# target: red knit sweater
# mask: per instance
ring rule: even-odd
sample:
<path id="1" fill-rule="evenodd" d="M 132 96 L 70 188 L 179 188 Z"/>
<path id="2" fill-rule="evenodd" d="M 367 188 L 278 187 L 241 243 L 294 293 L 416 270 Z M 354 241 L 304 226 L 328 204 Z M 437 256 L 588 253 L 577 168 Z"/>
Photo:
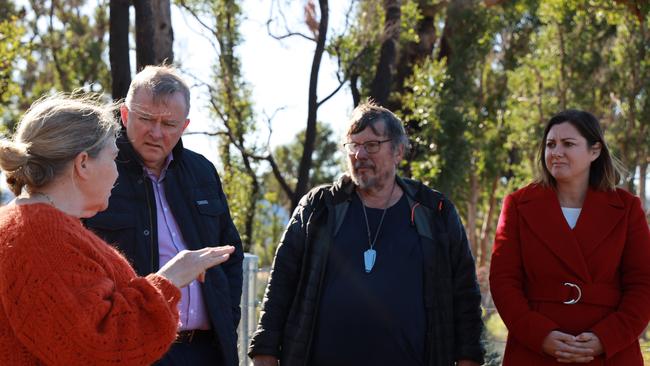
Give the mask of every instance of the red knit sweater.
<path id="1" fill-rule="evenodd" d="M 46 204 L 11 205 L 0 208 L 0 365 L 148 365 L 163 356 L 175 338 L 178 322 L 177 305 L 181 292 L 165 278 L 153 274 L 144 278 L 138 277 L 123 256 L 81 225 L 80 221 Z"/>

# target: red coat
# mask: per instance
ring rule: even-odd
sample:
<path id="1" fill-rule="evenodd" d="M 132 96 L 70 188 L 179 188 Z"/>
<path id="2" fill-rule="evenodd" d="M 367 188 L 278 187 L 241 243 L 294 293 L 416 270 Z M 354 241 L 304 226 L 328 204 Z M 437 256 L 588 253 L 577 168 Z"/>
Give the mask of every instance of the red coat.
<path id="1" fill-rule="evenodd" d="M 571 230 L 562 213 L 555 191 L 538 185 L 530 185 L 506 197 L 497 228 L 491 263 L 490 278 L 491 291 L 496 306 L 509 331 L 503 365 L 553 365 L 559 363 L 542 351 L 542 341 L 553 329 L 575 335 L 590 330 L 599 337 L 606 353 L 587 365 L 643 365 L 638 339 L 650 319 L 650 232 L 638 198 L 622 190 L 607 192 L 589 190 L 575 228 Z M 566 304 L 562 302 L 578 299 L 578 286 L 582 294 L 576 304 Z"/>

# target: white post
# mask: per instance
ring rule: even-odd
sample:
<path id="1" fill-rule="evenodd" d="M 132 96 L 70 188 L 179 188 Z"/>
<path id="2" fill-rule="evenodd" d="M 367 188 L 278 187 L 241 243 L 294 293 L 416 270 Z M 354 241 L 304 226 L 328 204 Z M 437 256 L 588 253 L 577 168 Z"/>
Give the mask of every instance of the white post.
<path id="1" fill-rule="evenodd" d="M 243 263 L 243 283 L 241 303 L 241 319 L 238 331 L 238 338 L 239 362 L 240 366 L 245 366 L 252 365 L 247 355 L 247 352 L 251 337 L 255 330 L 257 325 L 256 316 L 256 308 L 257 304 L 256 297 L 256 283 L 258 268 L 258 256 L 249 253 L 245 253 Z"/>

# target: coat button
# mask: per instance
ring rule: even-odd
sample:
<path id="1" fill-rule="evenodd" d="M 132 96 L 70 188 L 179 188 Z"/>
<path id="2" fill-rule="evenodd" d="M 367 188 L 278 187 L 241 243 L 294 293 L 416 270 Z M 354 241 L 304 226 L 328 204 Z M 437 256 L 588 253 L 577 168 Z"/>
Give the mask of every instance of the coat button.
<path id="1" fill-rule="evenodd" d="M 141 178 L 137 180 L 138 185 L 139 184 L 142 184 L 143 182 L 143 181 Z"/>
<path id="2" fill-rule="evenodd" d="M 149 230 L 145 229 L 143 232 L 143 233 L 145 236 L 149 236 L 150 233 Z"/>

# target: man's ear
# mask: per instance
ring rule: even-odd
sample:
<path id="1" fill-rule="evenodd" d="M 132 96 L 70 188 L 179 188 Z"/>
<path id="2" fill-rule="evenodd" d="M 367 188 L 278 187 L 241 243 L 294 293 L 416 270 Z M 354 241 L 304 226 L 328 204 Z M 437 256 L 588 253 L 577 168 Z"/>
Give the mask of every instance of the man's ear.
<path id="1" fill-rule="evenodd" d="M 125 127 L 127 126 L 128 120 L 129 111 L 127 106 L 123 103 L 120 107 L 120 113 L 122 125 Z"/>
<path id="2" fill-rule="evenodd" d="M 187 118 L 184 123 L 183 130 L 184 131 L 188 126 L 190 122 L 190 120 L 191 119 Z"/>
<path id="3" fill-rule="evenodd" d="M 394 154 L 395 160 L 395 164 L 398 164 L 403 160 L 405 148 L 404 144 L 399 144 L 397 148 L 396 150 L 395 148 L 395 156 Z"/>
<path id="4" fill-rule="evenodd" d="M 73 161 L 73 169 L 75 173 L 79 178 L 83 179 L 87 179 L 90 175 L 89 162 L 90 158 L 87 152 L 83 151 L 76 156 Z"/>

